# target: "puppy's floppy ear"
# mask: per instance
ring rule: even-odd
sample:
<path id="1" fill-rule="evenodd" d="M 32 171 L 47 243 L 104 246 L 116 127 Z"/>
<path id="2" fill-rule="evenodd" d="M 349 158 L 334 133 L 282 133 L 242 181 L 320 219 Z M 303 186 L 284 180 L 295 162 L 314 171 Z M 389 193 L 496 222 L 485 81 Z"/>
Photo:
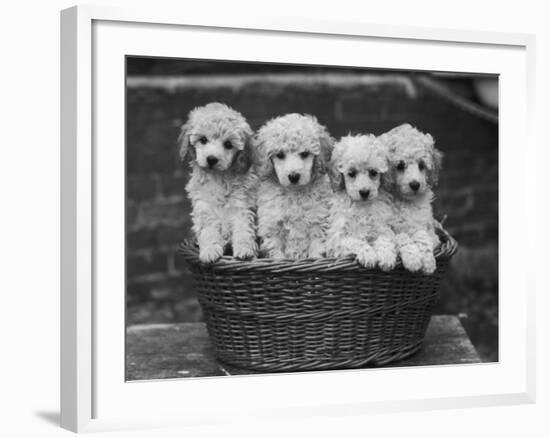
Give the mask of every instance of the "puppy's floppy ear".
<path id="1" fill-rule="evenodd" d="M 187 154 L 191 148 L 190 134 L 191 126 L 190 122 L 185 123 L 187 124 L 182 125 L 180 133 L 177 140 L 178 145 L 179 149 L 179 156 L 182 161 L 184 160 Z"/>
<path id="2" fill-rule="evenodd" d="M 330 162 L 328 164 L 328 174 L 330 181 L 333 192 L 337 192 L 345 190 L 345 179 L 339 165 L 343 158 L 343 148 L 341 142 L 336 144 L 332 145 L 332 150 Z"/>
<path id="3" fill-rule="evenodd" d="M 388 170 L 380 175 L 380 187 L 387 193 L 392 193 L 394 189 L 395 184 L 394 169 L 389 168 Z"/>
<path id="4" fill-rule="evenodd" d="M 320 124 L 314 116 L 310 116 L 312 120 L 316 125 L 318 138 L 320 146 L 320 150 L 319 154 L 315 157 L 314 170 L 315 174 L 314 177 L 318 175 L 323 175 L 327 173 L 335 141 L 331 136 L 328 131 L 324 126 Z"/>
<path id="5" fill-rule="evenodd" d="M 337 192 L 345 190 L 345 182 L 344 175 L 339 170 L 336 165 L 336 163 L 334 160 L 329 163 L 328 169 L 328 173 L 332 189 L 335 192 Z"/>
<path id="6" fill-rule="evenodd" d="M 431 157 L 431 165 L 428 170 L 428 174 L 427 176 L 429 184 L 433 187 L 437 185 L 439 178 L 439 173 L 442 165 L 443 153 L 434 147 L 434 139 L 430 134 L 426 134 L 426 138 L 428 145 L 428 149 L 430 153 Z"/>
<path id="7" fill-rule="evenodd" d="M 320 160 L 319 167 L 319 171 L 321 174 L 325 174 L 329 165 L 333 148 L 334 143 L 334 139 L 330 135 L 327 130 L 323 128 L 319 138 L 321 147 L 321 151 L 319 155 Z"/>
<path id="8" fill-rule="evenodd" d="M 432 154 L 432 168 L 429 172 L 428 177 L 428 181 L 432 187 L 437 185 L 439 180 L 439 175 L 441 168 L 443 156 L 443 153 L 438 150 L 434 148 Z"/>
<path id="9" fill-rule="evenodd" d="M 242 133 L 243 139 L 243 149 L 237 152 L 234 158 L 232 166 L 235 172 L 243 174 L 246 173 L 252 164 L 252 145 L 251 145 L 253 133 L 250 127 L 246 126 Z"/>
<path id="10" fill-rule="evenodd" d="M 386 159 L 386 171 L 381 173 L 380 187 L 387 193 L 392 193 L 395 188 L 395 166 L 393 154 L 393 148 L 396 135 L 399 135 L 401 131 L 409 129 L 411 125 L 405 124 L 397 127 L 377 137 L 379 142 L 380 148 Z"/>
<path id="11" fill-rule="evenodd" d="M 270 178 L 274 176 L 274 171 L 273 164 L 271 160 L 271 155 L 269 152 L 270 148 L 267 142 L 267 140 L 272 134 L 269 126 L 264 126 L 253 136 L 250 143 L 252 151 L 251 152 L 252 162 L 258 176 L 262 179 Z"/>

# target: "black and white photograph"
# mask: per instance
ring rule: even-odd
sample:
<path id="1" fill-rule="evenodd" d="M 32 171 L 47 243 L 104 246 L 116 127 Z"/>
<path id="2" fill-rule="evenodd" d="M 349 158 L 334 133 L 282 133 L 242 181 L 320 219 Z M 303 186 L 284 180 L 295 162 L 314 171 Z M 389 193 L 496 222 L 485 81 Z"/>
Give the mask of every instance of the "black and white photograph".
<path id="1" fill-rule="evenodd" d="M 499 220 L 498 75 L 331 66 L 126 56 L 126 377 L 127 381 L 363 368 L 454 365 L 499 361 Z"/>
<path id="2" fill-rule="evenodd" d="M 100 437 L 190 437 L 243 438 L 393 436 L 430 438 L 476 436 L 549 436 L 550 382 L 546 375 L 550 357 L 546 253 L 550 245 L 547 167 L 546 104 L 550 91 L 550 29 L 541 2 L 504 3 L 493 0 L 445 4 L 432 0 L 382 2 L 282 0 L 270 5 L 247 0 L 198 2 L 122 0 L 82 4 L 32 1 L 4 7 L 2 91 L 4 122 L 2 276 L 6 299 L 2 319 L 2 436 L 48 438 L 80 432 Z"/>
<path id="3" fill-rule="evenodd" d="M 549 232 L 547 111 L 550 86 L 550 28 L 543 2 L 396 0 L 385 2 L 281 0 L 271 4 L 248 0 L 198 2 L 125 0 L 102 0 L 86 3 L 32 1 L 7 3 L 3 9 L 2 128 L 2 286 L 1 437 L 63 437 L 69 433 L 108 437 L 200 438 L 367 437 L 437 438 L 550 436 L 550 381 L 545 372 L 550 365 L 548 267 Z"/>

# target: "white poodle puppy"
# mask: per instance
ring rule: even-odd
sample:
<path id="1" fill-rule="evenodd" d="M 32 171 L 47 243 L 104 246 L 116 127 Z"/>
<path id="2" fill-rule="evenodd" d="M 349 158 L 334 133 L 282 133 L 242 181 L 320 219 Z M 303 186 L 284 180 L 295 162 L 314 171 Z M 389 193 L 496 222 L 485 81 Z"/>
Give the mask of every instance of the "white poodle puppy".
<path id="1" fill-rule="evenodd" d="M 330 175 L 335 193 L 331 201 L 330 216 L 330 225 L 327 235 L 327 255 L 331 257 L 344 257 L 352 255 L 363 266 L 370 268 L 378 266 L 387 272 L 395 266 L 397 255 L 395 236 L 390 226 L 392 212 L 391 197 L 384 191 L 382 181 L 388 168 L 385 148 L 374 135 L 348 135 L 335 144 L 331 160 Z"/>
<path id="2" fill-rule="evenodd" d="M 426 273 L 433 273 L 436 269 L 436 262 L 433 252 L 434 248 L 440 243 L 435 231 L 432 204 L 434 196 L 432 189 L 437 183 L 438 174 L 441 165 L 442 155 L 434 146 L 434 140 L 430 134 L 425 134 L 408 124 L 398 126 L 380 137 L 388 151 L 390 164 L 388 189 L 393 198 L 393 204 L 392 227 L 396 235 L 398 250 L 405 268 L 413 272 L 420 271 Z"/>
<path id="3" fill-rule="evenodd" d="M 191 163 L 192 171 L 190 180 L 185 188 L 192 203 L 193 230 L 199 245 L 199 259 L 205 263 L 212 263 L 219 259 L 227 246 L 231 245 L 234 257 L 241 259 L 247 259 L 256 256 L 254 202 L 252 189 L 257 179 L 251 169 L 250 142 L 253 133 L 245 118 L 238 112 L 221 103 L 210 103 L 202 107 L 195 108 L 189 113 L 187 122 L 183 125 L 179 139 L 181 160 L 189 153 L 192 157 Z"/>
<path id="4" fill-rule="evenodd" d="M 289 114 L 268 121 L 256 134 L 254 151 L 257 155 L 257 172 L 261 180 L 257 196 L 258 234 L 261 240 L 260 252 L 270 258 L 281 259 L 318 258 L 323 256 L 328 218 L 329 201 L 332 192 L 326 171 L 333 141 L 326 128 L 319 124 L 316 118 L 309 115 Z"/>

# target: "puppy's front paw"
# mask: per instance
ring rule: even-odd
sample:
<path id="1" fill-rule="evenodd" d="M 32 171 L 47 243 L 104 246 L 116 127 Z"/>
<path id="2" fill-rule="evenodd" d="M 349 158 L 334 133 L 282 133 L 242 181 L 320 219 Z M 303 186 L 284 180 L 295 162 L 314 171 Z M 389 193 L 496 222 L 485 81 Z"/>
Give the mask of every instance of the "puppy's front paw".
<path id="1" fill-rule="evenodd" d="M 210 264 L 215 262 L 221 258 L 223 254 L 223 247 L 217 243 L 212 245 L 207 245 L 200 248 L 199 254 L 199 258 L 201 262 Z"/>
<path id="2" fill-rule="evenodd" d="M 367 268 L 374 268 L 377 263 L 377 257 L 375 252 L 372 248 L 368 247 L 361 250 L 356 256 L 356 260 L 363 266 Z"/>
<path id="3" fill-rule="evenodd" d="M 258 252 L 257 248 L 255 244 L 234 244 L 234 257 L 240 260 L 249 260 L 255 257 Z"/>
<path id="4" fill-rule="evenodd" d="M 429 253 L 425 254 L 422 260 L 422 272 L 427 274 L 431 274 L 435 272 L 437 267 L 435 258 L 432 253 Z"/>
<path id="5" fill-rule="evenodd" d="M 390 250 L 379 250 L 377 254 L 378 264 L 381 270 L 386 271 L 390 271 L 395 267 L 396 261 L 396 257 L 397 257 L 395 252 Z"/>
<path id="6" fill-rule="evenodd" d="M 401 251 L 401 258 L 405 269 L 411 272 L 417 272 L 421 270 L 423 266 L 422 259 L 419 253 L 415 251 Z"/>

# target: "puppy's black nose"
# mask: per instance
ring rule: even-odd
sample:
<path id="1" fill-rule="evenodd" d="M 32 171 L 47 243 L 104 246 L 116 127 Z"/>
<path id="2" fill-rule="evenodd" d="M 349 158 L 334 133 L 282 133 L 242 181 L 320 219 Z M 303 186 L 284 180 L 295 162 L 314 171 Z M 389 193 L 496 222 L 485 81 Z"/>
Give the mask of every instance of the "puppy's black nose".
<path id="1" fill-rule="evenodd" d="M 365 200 L 369 197 L 370 193 L 370 190 L 365 190 L 363 189 L 359 191 L 359 193 L 362 199 Z"/>
<path id="2" fill-rule="evenodd" d="M 218 162 L 219 161 L 217 157 L 213 156 L 208 156 L 206 160 L 209 167 L 211 167 L 215 166 Z"/>
<path id="3" fill-rule="evenodd" d="M 293 184 L 295 184 L 299 181 L 300 177 L 300 174 L 298 173 L 290 173 L 288 176 L 289 181 Z"/>
<path id="4" fill-rule="evenodd" d="M 410 188 L 414 191 L 416 192 L 420 187 L 420 183 L 417 181 L 411 181 L 409 184 Z"/>

